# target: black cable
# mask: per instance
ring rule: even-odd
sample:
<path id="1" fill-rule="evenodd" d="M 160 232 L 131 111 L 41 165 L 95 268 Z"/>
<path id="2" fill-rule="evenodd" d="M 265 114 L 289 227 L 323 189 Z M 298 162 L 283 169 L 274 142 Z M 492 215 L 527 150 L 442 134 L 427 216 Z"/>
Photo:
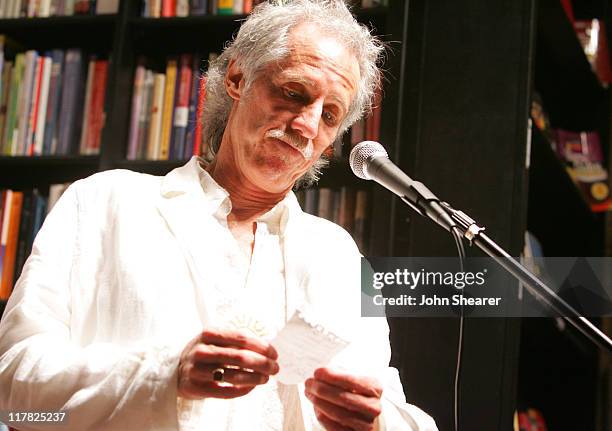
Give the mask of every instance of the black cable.
<path id="1" fill-rule="evenodd" d="M 460 377 L 461 363 L 463 344 L 463 336 L 464 316 L 463 301 L 460 302 L 460 315 L 458 337 L 457 357 L 454 386 L 454 430 L 458 431 L 459 405 L 459 393 Z M 457 226 L 452 226 L 451 232 L 456 244 L 459 256 L 460 264 L 460 271 L 464 273 L 464 261 L 466 256 L 462 238 L 462 234 Z M 460 290 L 460 295 L 463 296 L 463 289 Z"/>

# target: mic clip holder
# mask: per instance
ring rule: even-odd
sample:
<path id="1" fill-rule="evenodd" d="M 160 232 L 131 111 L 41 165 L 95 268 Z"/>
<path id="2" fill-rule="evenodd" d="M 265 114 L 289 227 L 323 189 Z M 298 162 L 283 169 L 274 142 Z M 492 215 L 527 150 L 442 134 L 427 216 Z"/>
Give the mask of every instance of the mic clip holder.
<path id="1" fill-rule="evenodd" d="M 479 226 L 474 219 L 470 217 L 462 211 L 453 209 L 447 202 L 440 201 L 440 204 L 445 211 L 449 214 L 452 219 L 461 229 L 465 238 L 469 241 L 469 245 L 472 246 L 474 238 L 478 237 L 481 232 L 485 231 L 485 227 Z"/>

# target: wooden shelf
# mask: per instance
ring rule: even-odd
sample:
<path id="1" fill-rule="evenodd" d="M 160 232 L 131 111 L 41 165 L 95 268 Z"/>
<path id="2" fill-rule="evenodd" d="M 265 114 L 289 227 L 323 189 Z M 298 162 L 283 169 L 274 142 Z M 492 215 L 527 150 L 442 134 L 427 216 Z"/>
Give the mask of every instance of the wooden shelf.
<path id="1" fill-rule="evenodd" d="M 603 218 L 601 214 L 593 213 L 586 201 L 543 135 L 534 127 L 531 152 L 531 166 L 529 172 L 528 216 L 527 227 L 543 245 L 544 256 L 601 256 L 603 252 L 603 242 L 601 236 Z"/>
<path id="2" fill-rule="evenodd" d="M 71 48 L 77 45 L 81 48 L 97 51 L 110 49 L 112 45 L 115 26 L 117 19 L 117 14 L 109 15 L 85 16 L 66 16 L 42 18 L 32 18 L 0 19 L 0 34 L 4 34 L 10 37 L 27 48 L 40 50 L 62 48 Z"/>
<path id="3" fill-rule="evenodd" d="M 558 0 L 542 0 L 539 4 L 536 47 L 534 83 L 543 100 L 544 106 L 549 115 L 553 127 L 577 131 L 599 129 L 608 119 L 602 118 L 607 97 L 607 93 L 592 70 L 571 24 L 567 18 Z"/>
<path id="4" fill-rule="evenodd" d="M 172 170 L 181 166 L 188 162 L 186 160 L 121 160 L 114 163 L 114 168 L 121 169 L 126 169 L 134 171 L 153 175 L 162 176 L 167 174 Z"/>
<path id="5" fill-rule="evenodd" d="M 99 160 L 99 156 L 67 156 L 63 157 L 51 156 L 39 156 L 35 157 L 17 156 L 0 156 L 0 188 L 21 188 L 34 187 L 40 184 L 44 184 L 59 183 L 71 181 L 88 176 L 98 171 Z"/>

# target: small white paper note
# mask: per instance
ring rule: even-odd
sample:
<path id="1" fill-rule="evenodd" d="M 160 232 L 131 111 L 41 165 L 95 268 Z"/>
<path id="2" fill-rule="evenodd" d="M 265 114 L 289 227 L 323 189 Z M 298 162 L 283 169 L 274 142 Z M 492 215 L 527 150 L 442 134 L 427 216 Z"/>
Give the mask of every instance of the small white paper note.
<path id="1" fill-rule="evenodd" d="M 302 311 L 297 310 L 284 327 L 271 342 L 278 354 L 279 373 L 274 376 L 280 382 L 286 384 L 295 384 L 300 383 L 311 377 L 316 369 L 327 365 L 332 358 L 349 344 L 348 342 L 306 317 Z"/>

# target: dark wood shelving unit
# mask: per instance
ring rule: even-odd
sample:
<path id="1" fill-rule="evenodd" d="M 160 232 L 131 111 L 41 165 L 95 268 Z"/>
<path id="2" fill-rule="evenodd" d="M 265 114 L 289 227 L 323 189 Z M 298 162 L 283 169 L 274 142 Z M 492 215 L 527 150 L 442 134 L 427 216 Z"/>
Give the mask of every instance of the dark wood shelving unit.
<path id="1" fill-rule="evenodd" d="M 562 430 L 597 430 L 598 348 L 575 330 L 554 318 L 523 318 L 522 322 L 517 395 L 518 405 L 523 408 L 535 408 L 541 411 L 549 429 Z M 548 113 L 552 127 L 574 131 L 599 131 L 606 155 L 609 130 L 609 115 L 608 90 L 604 88 L 590 66 L 574 30 L 559 1 L 555 0 L 540 0 L 538 4 L 535 63 L 534 68 L 534 89 L 541 97 L 544 111 Z M 541 243 L 544 257 L 580 256 L 604 256 L 604 214 L 592 212 L 587 201 L 571 178 L 546 137 L 534 125 L 532 134 L 527 211 L 527 228 Z M 608 16 L 598 16 L 604 23 Z"/>
<path id="2" fill-rule="evenodd" d="M 0 34 L 4 34 L 17 41 L 26 48 L 42 50 L 49 49 L 79 47 L 94 51 L 107 51 L 111 48 L 118 19 L 118 15 L 84 16 L 70 16 L 39 18 L 0 19 Z M 74 37 L 78 34 L 78 38 Z"/>
<path id="3" fill-rule="evenodd" d="M 0 188 L 15 188 L 20 189 L 27 188 L 31 188 L 41 184 L 59 183 L 73 181 L 76 179 L 91 175 L 99 170 L 99 156 L 69 156 L 65 157 L 53 156 L 38 156 L 34 157 L 20 156 L 0 156 Z"/>

